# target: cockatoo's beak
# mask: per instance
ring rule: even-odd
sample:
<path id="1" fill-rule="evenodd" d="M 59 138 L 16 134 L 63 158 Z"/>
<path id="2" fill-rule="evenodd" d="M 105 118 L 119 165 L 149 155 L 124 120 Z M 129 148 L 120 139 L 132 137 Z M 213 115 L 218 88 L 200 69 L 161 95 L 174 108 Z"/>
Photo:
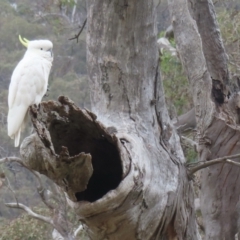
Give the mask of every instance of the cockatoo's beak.
<path id="1" fill-rule="evenodd" d="M 22 39 L 21 35 L 19 35 L 19 40 L 27 49 L 29 41 L 30 40 L 28 40 L 25 38 Z"/>
<path id="2" fill-rule="evenodd" d="M 53 54 L 52 49 L 47 50 L 51 53 L 51 57 L 53 57 Z"/>

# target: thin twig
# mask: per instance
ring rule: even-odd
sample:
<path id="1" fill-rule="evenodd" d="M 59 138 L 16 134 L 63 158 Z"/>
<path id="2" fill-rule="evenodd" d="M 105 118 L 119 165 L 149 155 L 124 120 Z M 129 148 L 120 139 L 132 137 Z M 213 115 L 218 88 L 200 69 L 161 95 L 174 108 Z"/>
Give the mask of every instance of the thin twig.
<path id="1" fill-rule="evenodd" d="M 233 161 L 229 159 L 227 159 L 226 162 L 234 165 L 240 167 L 240 163 L 238 162 Z"/>
<path id="2" fill-rule="evenodd" d="M 7 181 L 7 187 L 12 193 L 15 199 L 16 203 L 18 203 L 18 200 L 15 192 L 11 186 L 10 182 L 7 176 L 5 176 L 5 177 Z"/>
<path id="3" fill-rule="evenodd" d="M 16 208 L 21 209 L 28 213 L 30 216 L 34 218 L 45 222 L 50 224 L 54 226 L 52 219 L 50 217 L 46 217 L 41 215 L 34 212 L 28 207 L 25 205 L 21 203 L 5 203 L 5 205 L 12 208 Z"/>
<path id="4" fill-rule="evenodd" d="M 22 162 L 21 158 L 15 157 L 8 157 L 0 159 L 0 165 L 1 163 L 12 162 L 16 162 L 20 164 L 23 167 L 30 171 L 36 178 L 38 182 L 37 191 L 45 205 L 50 209 L 54 209 L 54 206 L 48 201 L 47 200 L 44 193 L 45 193 L 45 188 L 43 186 L 40 174 L 38 172 L 34 171 L 27 166 Z M 13 190 L 12 191 L 13 193 Z"/>
<path id="5" fill-rule="evenodd" d="M 240 157 L 240 154 L 235 154 L 237 155 L 231 155 L 215 159 L 207 161 L 205 161 L 202 163 L 197 162 L 196 164 L 187 165 L 187 166 L 189 169 L 189 175 L 192 176 L 193 174 L 201 169 L 205 168 L 212 165 L 220 163 L 228 163 L 232 164 L 239 166 L 240 166 L 240 162 L 239 165 L 238 164 L 238 163 L 231 160 L 230 159 L 236 158 Z M 190 167 L 191 166 L 193 167 Z"/>
<path id="6" fill-rule="evenodd" d="M 83 30 L 86 24 L 87 20 L 87 18 L 86 18 L 81 28 L 80 27 L 80 31 L 77 33 L 79 34 L 77 34 L 73 37 L 68 40 L 72 40 L 77 39 L 77 44 L 78 42 L 79 37 Z"/>

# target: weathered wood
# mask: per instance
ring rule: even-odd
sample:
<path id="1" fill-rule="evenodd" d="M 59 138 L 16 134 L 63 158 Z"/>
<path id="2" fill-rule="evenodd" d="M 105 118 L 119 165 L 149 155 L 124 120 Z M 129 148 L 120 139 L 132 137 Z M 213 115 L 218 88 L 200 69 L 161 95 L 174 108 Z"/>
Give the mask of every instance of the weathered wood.
<path id="1" fill-rule="evenodd" d="M 42 103 L 40 108 L 32 106 L 30 110 L 33 124 L 38 134 L 32 134 L 24 140 L 21 146 L 20 153 L 26 166 L 45 175 L 51 179 L 65 190 L 72 201 L 77 201 L 75 194 L 85 190 L 93 172 L 91 155 L 83 153 L 77 146 L 74 146 L 75 140 L 79 131 L 87 131 L 89 123 L 92 121 L 90 116 L 85 112 L 80 110 L 72 103 L 63 97 L 59 99 L 63 102 L 53 102 L 53 101 Z M 82 124 L 81 118 L 87 119 L 86 126 Z M 87 141 L 83 136 L 82 141 L 87 145 Z M 49 130 L 47 129 L 47 123 L 49 123 Z M 57 141 L 60 145 L 54 145 Z M 69 177 L 69 173 L 71 173 L 71 177 Z"/>
<path id="2" fill-rule="evenodd" d="M 192 130 L 196 128 L 196 123 L 195 110 L 193 107 L 191 110 L 184 114 L 181 114 L 183 115 L 176 117 L 178 118 L 174 120 L 174 125 L 179 133 L 181 133 L 187 131 Z"/>
<path id="3" fill-rule="evenodd" d="M 211 166 L 202 171 L 201 190 L 201 210 L 203 217 L 206 239 L 233 239 L 238 232 L 239 226 L 238 227 L 239 211 L 239 188 L 240 180 L 239 176 L 240 172 L 239 167 L 228 164 L 216 164 L 218 165 Z M 206 136 L 209 142 L 208 147 L 210 150 L 208 156 L 207 156 L 209 160 L 217 157 L 221 157 L 226 155 L 239 154 L 240 138 L 239 126 L 227 125 L 225 119 L 216 118 L 211 126 L 207 129 Z M 240 157 L 235 160 L 240 161 Z"/>
<path id="4" fill-rule="evenodd" d="M 219 27 L 217 21 L 213 3 L 212 4 L 212 0 L 190 0 L 194 18 L 196 21 L 198 28 L 202 41 L 203 51 L 206 61 L 207 67 L 212 79 L 212 95 L 216 103 L 220 105 L 227 101 L 229 96 L 229 82 L 228 63 L 228 59 L 223 43 Z"/>

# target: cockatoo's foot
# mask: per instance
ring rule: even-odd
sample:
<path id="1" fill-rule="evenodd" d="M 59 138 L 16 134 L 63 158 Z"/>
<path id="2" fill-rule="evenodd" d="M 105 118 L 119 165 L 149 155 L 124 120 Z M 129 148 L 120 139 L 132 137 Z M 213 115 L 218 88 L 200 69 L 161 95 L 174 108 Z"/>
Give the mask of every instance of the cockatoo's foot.
<path id="1" fill-rule="evenodd" d="M 41 107 L 41 106 L 40 102 L 39 104 L 33 104 L 34 108 L 35 108 L 39 111 Z"/>
<path id="2" fill-rule="evenodd" d="M 47 90 L 45 94 L 43 97 L 48 97 L 49 95 L 47 92 L 50 91 L 49 87 L 47 87 Z"/>

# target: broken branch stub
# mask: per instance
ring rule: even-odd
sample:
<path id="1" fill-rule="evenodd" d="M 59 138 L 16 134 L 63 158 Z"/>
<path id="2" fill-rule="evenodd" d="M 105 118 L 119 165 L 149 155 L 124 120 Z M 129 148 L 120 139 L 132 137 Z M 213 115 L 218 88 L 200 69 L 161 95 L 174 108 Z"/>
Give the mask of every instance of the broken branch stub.
<path id="1" fill-rule="evenodd" d="M 116 188 L 120 182 L 122 177 L 122 168 L 119 153 L 117 147 L 117 140 L 115 136 L 110 135 L 105 127 L 96 120 L 96 116 L 88 110 L 83 110 L 77 107 L 72 101 L 62 96 L 58 98 L 58 102 L 54 101 L 42 102 L 39 107 L 35 106 L 31 106 L 30 111 L 32 122 L 37 133 L 31 135 L 24 140 L 21 146 L 20 152 L 24 162 L 28 167 L 45 175 L 51 179 L 57 184 L 62 187 L 72 201 L 88 201 L 92 202 L 100 198 L 110 190 Z"/>

